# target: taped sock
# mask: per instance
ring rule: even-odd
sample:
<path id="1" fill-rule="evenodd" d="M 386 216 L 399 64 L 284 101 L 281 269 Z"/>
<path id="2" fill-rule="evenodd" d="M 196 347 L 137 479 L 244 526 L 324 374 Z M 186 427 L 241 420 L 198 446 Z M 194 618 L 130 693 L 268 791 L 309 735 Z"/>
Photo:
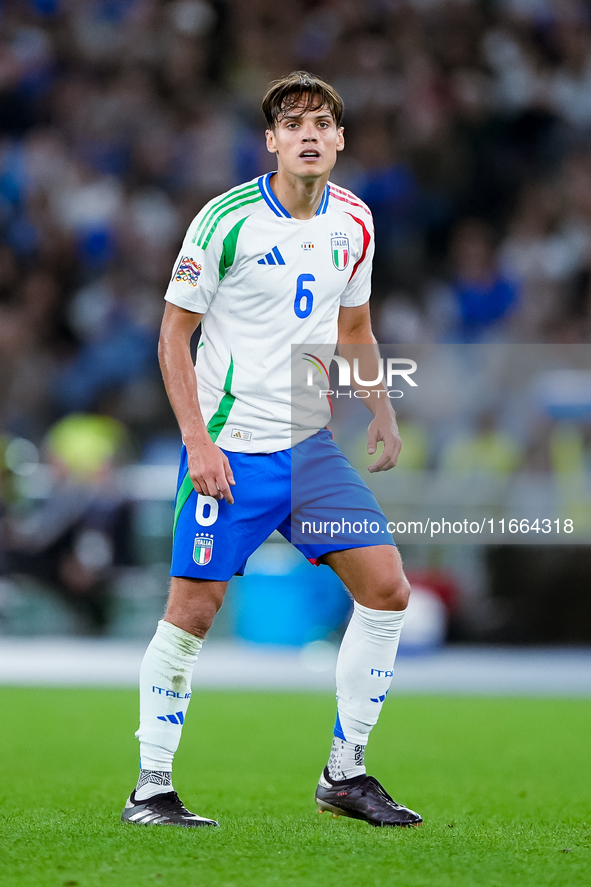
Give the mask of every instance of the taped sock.
<path id="1" fill-rule="evenodd" d="M 365 774 L 366 770 L 364 762 L 365 746 L 334 737 L 327 767 L 329 776 L 331 780 L 338 781 Z"/>

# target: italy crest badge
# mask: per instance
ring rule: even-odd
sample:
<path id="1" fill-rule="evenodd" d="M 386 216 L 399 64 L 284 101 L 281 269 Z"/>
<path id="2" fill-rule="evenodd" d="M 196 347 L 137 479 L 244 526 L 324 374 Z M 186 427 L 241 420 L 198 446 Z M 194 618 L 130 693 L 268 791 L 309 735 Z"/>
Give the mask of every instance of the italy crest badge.
<path id="1" fill-rule="evenodd" d="M 194 543 L 193 559 L 197 565 L 204 566 L 208 564 L 212 557 L 213 544 L 214 542 L 213 537 L 201 535 L 196 535 Z"/>
<path id="2" fill-rule="evenodd" d="M 350 250 L 348 237 L 344 235 L 338 234 L 331 237 L 331 249 L 333 264 L 337 270 L 344 270 L 348 267 Z"/>

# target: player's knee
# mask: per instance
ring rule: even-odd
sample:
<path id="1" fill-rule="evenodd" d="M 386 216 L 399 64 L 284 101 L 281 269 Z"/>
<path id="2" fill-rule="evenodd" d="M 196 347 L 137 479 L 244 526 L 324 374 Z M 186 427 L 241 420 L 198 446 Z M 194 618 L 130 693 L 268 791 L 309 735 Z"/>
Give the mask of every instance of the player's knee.
<path id="1" fill-rule="evenodd" d="M 401 610 L 406 609 L 408 604 L 411 591 L 410 583 L 403 572 L 395 586 L 394 595 L 396 602 L 396 606 L 392 609 Z"/>
<path id="2" fill-rule="evenodd" d="M 188 620 L 189 628 L 185 629 L 195 636 L 203 639 L 211 627 L 215 617 L 215 612 L 202 612 L 192 615 Z"/>
<path id="3" fill-rule="evenodd" d="M 408 604 L 411 589 L 408 580 L 402 571 L 399 575 L 385 579 L 373 590 L 373 608 L 383 610 L 390 610 L 394 611 L 405 610 Z"/>
<path id="4" fill-rule="evenodd" d="M 214 619 L 222 604 L 223 600 L 223 593 L 219 593 L 217 589 L 214 590 L 210 589 L 208 594 L 201 594 L 190 602 L 190 606 L 187 609 L 187 617 L 191 626 L 190 632 L 199 637 L 204 638 L 206 634 L 212 626 Z"/>
<path id="5" fill-rule="evenodd" d="M 197 637 L 204 638 L 213 623 L 215 617 L 222 604 L 225 591 L 226 583 L 211 582 L 174 578 L 171 583 L 171 587 L 165 619 Z"/>
<path id="6" fill-rule="evenodd" d="M 199 638 L 204 638 L 211 627 L 218 609 L 212 601 L 206 602 L 200 601 L 198 606 L 186 606 L 181 610 L 169 605 L 165 615 L 165 620 L 171 622 L 181 628 L 185 631 Z"/>

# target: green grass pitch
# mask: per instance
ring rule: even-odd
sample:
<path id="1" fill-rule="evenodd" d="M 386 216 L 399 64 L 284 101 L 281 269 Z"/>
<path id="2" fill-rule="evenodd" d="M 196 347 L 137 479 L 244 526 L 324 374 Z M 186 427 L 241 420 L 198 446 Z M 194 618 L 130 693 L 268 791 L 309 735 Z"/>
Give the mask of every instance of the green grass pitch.
<path id="1" fill-rule="evenodd" d="M 368 767 L 398 800 L 422 812 L 425 825 L 410 830 L 374 829 L 360 822 L 317 814 L 312 795 L 329 746 L 335 705 L 329 694 L 200 691 L 194 695 L 175 768 L 175 787 L 191 810 L 220 819 L 221 829 L 178 829 L 121 825 L 119 814 L 136 776 L 138 750 L 133 734 L 137 724 L 137 694 L 129 690 L 1 688 L 0 884 L 4 887 L 133 887 L 147 885 L 238 887 L 257 885 L 340 887 L 563 887 L 591 884 L 591 707 L 586 700 L 560 700 L 390 696 L 368 749 Z"/>

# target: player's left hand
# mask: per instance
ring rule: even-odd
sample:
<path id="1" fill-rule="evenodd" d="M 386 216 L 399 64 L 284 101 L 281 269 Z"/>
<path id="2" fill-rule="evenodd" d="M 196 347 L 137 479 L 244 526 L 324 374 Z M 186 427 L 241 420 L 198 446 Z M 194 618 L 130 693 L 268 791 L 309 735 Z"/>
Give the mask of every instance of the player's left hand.
<path id="1" fill-rule="evenodd" d="M 402 447 L 402 443 L 395 418 L 390 414 L 385 416 L 381 415 L 374 417 L 368 428 L 368 441 L 367 452 L 371 455 L 376 453 L 378 441 L 382 441 L 384 445 L 383 451 L 379 459 L 368 467 L 370 473 L 388 470 L 395 466 Z"/>

